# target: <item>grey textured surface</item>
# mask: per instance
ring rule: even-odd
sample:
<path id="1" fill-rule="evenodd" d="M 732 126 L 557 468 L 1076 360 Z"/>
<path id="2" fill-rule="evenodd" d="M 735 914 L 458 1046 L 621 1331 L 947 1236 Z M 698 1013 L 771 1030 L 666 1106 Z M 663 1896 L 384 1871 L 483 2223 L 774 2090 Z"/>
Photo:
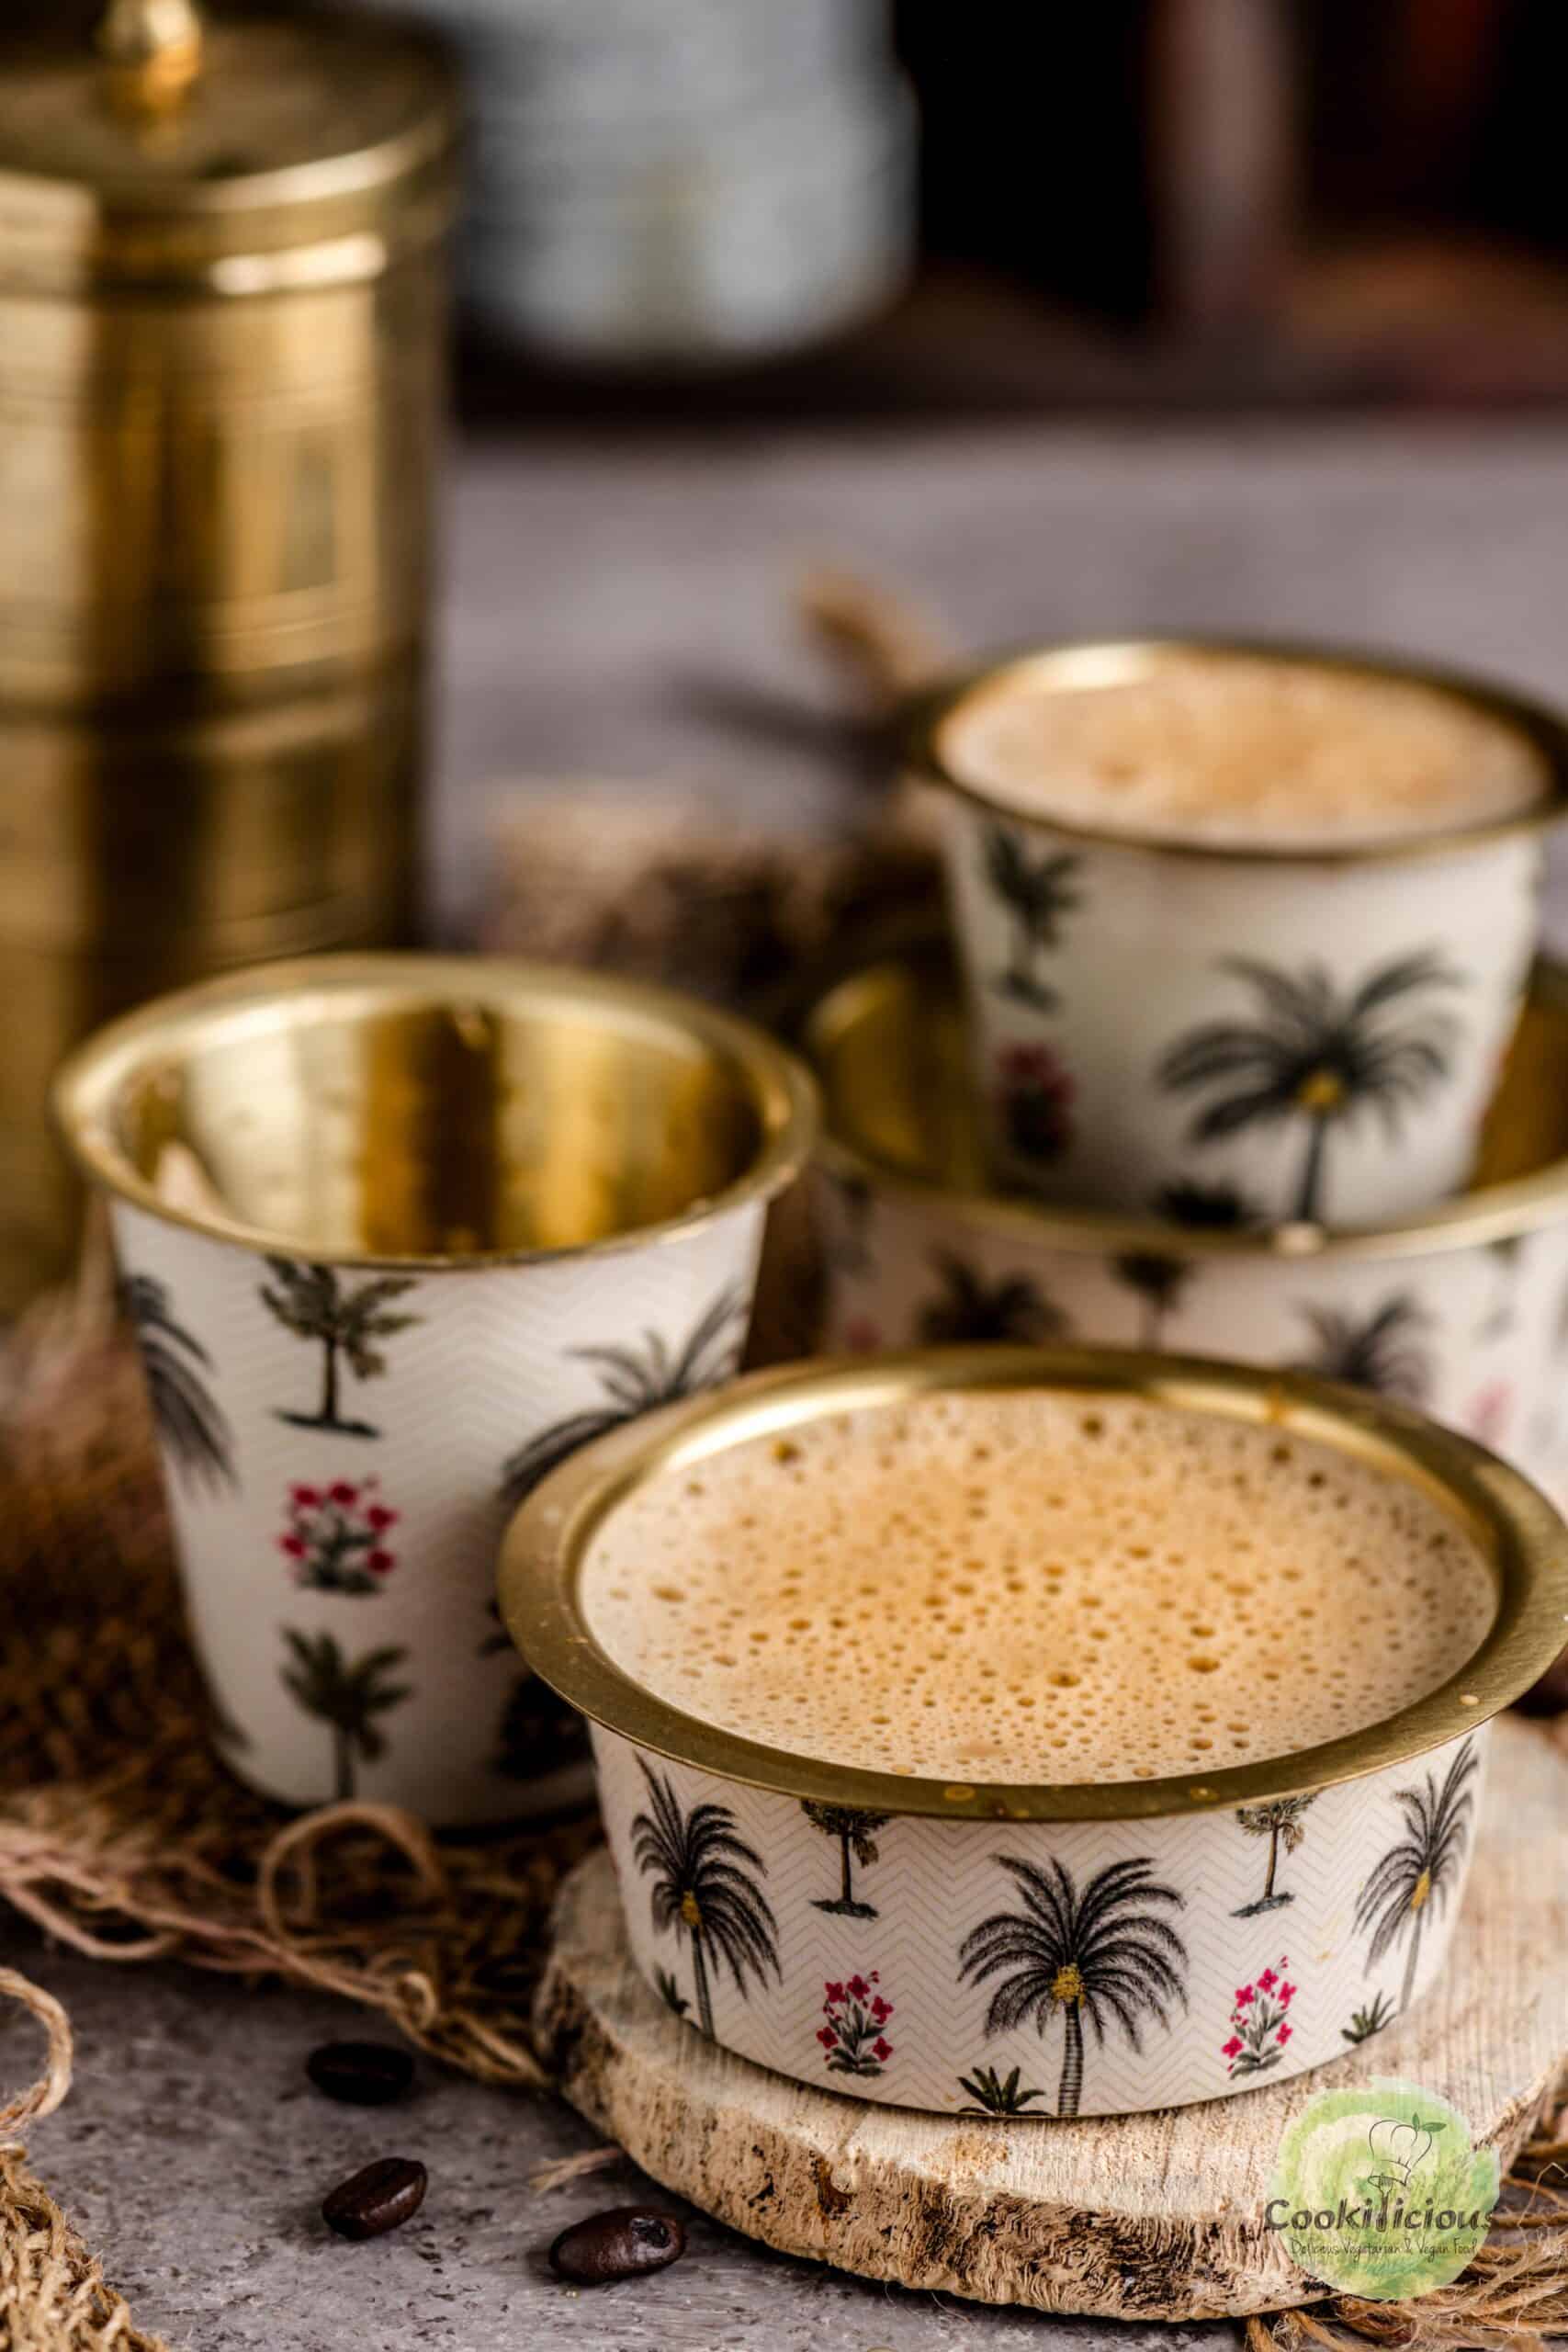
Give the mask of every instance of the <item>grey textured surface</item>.
<path id="1" fill-rule="evenodd" d="M 457 931 L 483 895 L 485 813 L 496 788 L 522 780 L 583 776 L 585 791 L 661 777 L 784 831 L 825 826 L 852 804 L 855 786 L 834 765 L 834 694 L 788 622 L 790 581 L 810 560 L 862 567 L 931 605 L 967 648 L 1038 633 L 1201 626 L 1316 632 L 1468 662 L 1556 694 L 1568 685 L 1561 618 L 1568 601 L 1568 430 L 1450 426 L 1408 420 L 1379 426 L 843 435 L 732 434 L 661 451 L 536 443 L 469 452 L 451 500 L 435 844 L 442 926 Z M 1030 2346 L 1231 2346 L 1232 2329 L 1094 2329 L 895 2293 L 763 2253 L 702 2223 L 684 2264 L 644 2286 L 571 2295 L 541 2269 L 539 2251 L 570 2219 L 638 2191 L 618 2173 L 540 2199 L 525 2185 L 533 2165 L 587 2143 L 587 2130 L 564 2110 L 427 2074 L 417 2104 L 381 2119 L 326 2106 L 299 2072 L 310 2043 L 351 2023 L 338 2006 L 163 1969 L 116 1972 L 50 1951 L 1 1922 L 0 1954 L 37 1973 L 71 2007 L 82 2042 L 78 2085 L 67 2108 L 35 2131 L 33 2154 L 147 2324 L 203 2352 L 553 2343 L 610 2352 L 919 2352 L 953 2342 L 995 2352 Z M 425 2211 L 400 2236 L 356 2249 L 330 2239 L 315 2216 L 324 2188 L 372 2153 L 421 2154 L 433 2179 Z M 32 2048 L 8 2029 L 0 2042 L 6 2081 L 32 2066 Z"/>
<path id="2" fill-rule="evenodd" d="M 688 2256 L 656 2279 L 574 2291 L 547 2272 L 543 2249 L 567 2223 L 607 2205 L 649 2199 L 686 2212 L 626 2165 L 547 2195 L 527 2187 L 536 2165 L 595 2143 L 591 2131 L 559 2103 L 482 2087 L 423 2065 L 411 2102 L 378 2113 L 333 2105 L 312 2091 L 301 2068 L 313 2043 L 357 2028 L 344 2004 L 160 1967 L 116 1970 L 53 1951 L 8 1923 L 0 1936 L 0 1960 L 22 1968 L 67 2003 L 78 2037 L 78 2076 L 67 2104 L 29 2135 L 32 2165 L 70 2210 L 141 2322 L 195 2352 L 489 2351 L 499 2346 L 559 2346 L 570 2352 L 931 2352 L 961 2345 L 977 2352 L 1067 2352 L 1112 2342 L 1119 2352 L 1232 2352 L 1240 2332 L 1227 2327 L 1099 2329 L 891 2290 L 764 2251 L 693 2215 Z M 419 2156 L 431 2173 L 425 2206 L 399 2233 L 358 2246 L 333 2239 L 318 2218 L 322 2193 L 357 2165 L 389 2153 Z M 34 2032 L 0 2013 L 0 2080 L 10 2086 L 36 2071 Z"/>
<path id="3" fill-rule="evenodd" d="M 930 605 L 965 650 L 1039 635 L 1193 628 L 1316 634 L 1469 664 L 1568 699 L 1562 613 L 1568 605 L 1568 428 L 1541 423 L 1457 424 L 1408 417 L 1391 423 L 1069 430 L 1049 426 L 823 435 L 740 430 L 647 451 L 619 443 L 488 445 L 468 453 L 450 497 L 437 832 L 437 903 L 449 931 L 483 894 L 483 812 L 508 780 L 581 778 L 586 792 L 662 778 L 784 831 L 829 824 L 852 797 L 832 764 L 834 689 L 790 622 L 788 591 L 803 564 L 826 560 L 862 569 Z"/>

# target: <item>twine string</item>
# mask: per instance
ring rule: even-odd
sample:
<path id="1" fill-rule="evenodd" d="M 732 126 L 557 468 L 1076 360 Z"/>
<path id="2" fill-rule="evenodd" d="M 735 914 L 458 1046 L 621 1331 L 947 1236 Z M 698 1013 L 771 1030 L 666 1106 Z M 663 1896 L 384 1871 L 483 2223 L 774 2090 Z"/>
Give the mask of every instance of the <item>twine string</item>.
<path id="1" fill-rule="evenodd" d="M 6 2136 L 58 2109 L 69 2092 L 73 2074 L 73 2041 L 68 2014 L 56 1997 L 17 1971 L 0 1967 L 0 1996 L 22 2007 L 42 2027 L 46 2039 L 45 2073 L 30 2086 L 0 2104 L 0 2151 L 17 2153 L 20 2144 Z"/>

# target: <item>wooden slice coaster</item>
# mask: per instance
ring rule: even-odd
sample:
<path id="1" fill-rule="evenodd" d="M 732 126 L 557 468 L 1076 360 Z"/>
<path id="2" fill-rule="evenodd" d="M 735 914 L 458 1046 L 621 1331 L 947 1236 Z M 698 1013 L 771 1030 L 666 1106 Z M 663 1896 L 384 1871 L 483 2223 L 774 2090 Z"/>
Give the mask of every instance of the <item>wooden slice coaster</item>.
<path id="1" fill-rule="evenodd" d="M 568 2098 L 658 2181 L 729 2225 L 774 2247 L 871 2277 L 991 2302 L 1115 2318 L 1189 2320 L 1247 2314 L 1318 2296 L 1261 2220 L 1280 2132 L 1318 2088 L 1398 2075 L 1442 2095 L 1507 2166 L 1568 2058 L 1568 1767 L 1540 1732 L 1510 1718 L 1498 1724 L 1478 1851 L 1448 1972 L 1408 2018 L 1327 2070 L 1214 2103 L 1145 2116 L 1078 2121 L 967 2120 L 871 2106 L 782 2077 L 724 2052 L 671 2015 L 631 1968 L 609 1855 L 595 1852 L 567 1881 L 558 1903 L 555 1950 L 535 2008 L 539 2052 Z"/>

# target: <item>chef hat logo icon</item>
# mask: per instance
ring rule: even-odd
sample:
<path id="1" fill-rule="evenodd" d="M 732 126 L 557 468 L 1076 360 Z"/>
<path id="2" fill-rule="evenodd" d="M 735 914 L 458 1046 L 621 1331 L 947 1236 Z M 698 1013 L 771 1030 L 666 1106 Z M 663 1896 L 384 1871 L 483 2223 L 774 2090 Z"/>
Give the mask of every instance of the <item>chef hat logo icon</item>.
<path id="1" fill-rule="evenodd" d="M 1417 2115 L 1407 2121 L 1386 2118 L 1374 2121 L 1368 2132 L 1368 2144 L 1374 2159 L 1384 2169 L 1373 2177 L 1377 2186 L 1408 2189 L 1412 2174 L 1425 2161 L 1434 2144 L 1432 2132 Z"/>

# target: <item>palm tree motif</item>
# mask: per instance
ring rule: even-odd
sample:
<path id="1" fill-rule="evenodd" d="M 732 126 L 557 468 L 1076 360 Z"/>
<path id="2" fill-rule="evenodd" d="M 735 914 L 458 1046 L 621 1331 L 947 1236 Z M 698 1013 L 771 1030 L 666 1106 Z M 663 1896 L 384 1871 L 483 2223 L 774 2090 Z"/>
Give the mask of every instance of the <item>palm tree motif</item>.
<path id="1" fill-rule="evenodd" d="M 335 1793 L 338 1800 L 353 1799 L 356 1791 L 355 1758 L 375 1761 L 385 1752 L 386 1741 L 375 1720 L 409 1699 L 412 1687 L 388 1679 L 407 1661 L 407 1649 L 397 1645 L 377 1646 L 350 1663 L 331 1634 L 309 1634 L 286 1627 L 283 1634 L 291 1657 L 282 1669 L 282 1682 L 303 1710 L 332 1727 Z"/>
<path id="2" fill-rule="evenodd" d="M 982 871 L 990 888 L 1007 910 L 1010 929 L 1010 947 L 1007 967 L 995 983 L 998 991 L 1046 1010 L 1055 1006 L 1058 998 L 1038 977 L 1039 954 L 1059 944 L 1059 920 L 1080 903 L 1074 883 L 1081 860 L 1077 854 L 1050 853 L 1032 861 L 1023 833 L 1005 824 L 988 823 L 982 840 Z"/>
<path id="3" fill-rule="evenodd" d="M 1280 1852 L 1294 1853 L 1305 1839 L 1301 1817 L 1317 1799 L 1315 1792 L 1273 1800 L 1261 1805 L 1238 1807 L 1235 1815 L 1239 1826 L 1249 1835 L 1269 1838 L 1268 1864 L 1262 1895 L 1231 1914 L 1238 1917 L 1251 1917 L 1293 1902 L 1293 1893 L 1275 1890 Z"/>
<path id="4" fill-rule="evenodd" d="M 776 1918 L 750 1871 L 766 1877 L 766 1864 L 754 1849 L 739 1836 L 731 1810 L 709 1801 L 683 1815 L 669 1776 L 660 1777 L 639 1757 L 650 1809 L 637 1813 L 631 1824 L 632 1856 L 639 1874 L 652 1876 L 651 1914 L 656 1932 L 674 1928 L 679 1945 L 691 1939 L 695 1992 L 701 2030 L 714 2038 L 710 1973 L 724 1964 L 742 1999 L 749 1997 L 748 1976 L 763 1984 L 769 1971 L 781 1980 Z"/>
<path id="5" fill-rule="evenodd" d="M 1266 1223 L 1266 1212 L 1235 1186 L 1226 1183 L 1206 1183 L 1191 1178 L 1179 1178 L 1162 1187 L 1154 1202 L 1156 1212 L 1169 1221 L 1192 1230 L 1247 1230 Z"/>
<path id="6" fill-rule="evenodd" d="M 1140 1304 L 1139 1345 L 1151 1351 L 1159 1347 L 1167 1317 L 1174 1310 L 1194 1271 L 1191 1261 L 1172 1254 L 1150 1250 L 1134 1250 L 1116 1257 L 1111 1262 L 1115 1277 L 1136 1295 Z"/>
<path id="7" fill-rule="evenodd" d="M 814 1828 L 840 1843 L 841 1890 L 836 1898 L 815 1900 L 814 1906 L 826 1914 L 872 1919 L 880 1916 L 874 1906 L 853 1896 L 852 1859 L 864 1869 L 875 1864 L 880 1856 L 874 1834 L 886 1826 L 892 1816 L 879 1812 L 802 1800 L 802 1808 Z"/>
<path id="8" fill-rule="evenodd" d="M 1353 2012 L 1349 2026 L 1340 2029 L 1342 2039 L 1354 2047 L 1384 2030 L 1392 2020 L 1394 2013 L 1384 1993 L 1379 1992 L 1370 2005 Z"/>
<path id="9" fill-rule="evenodd" d="M 1007 2078 L 1001 2078 L 995 2068 L 977 2067 L 973 2076 L 960 2076 L 960 2087 L 969 2095 L 970 2103 L 957 2110 L 962 2115 L 1015 2116 L 1026 2112 L 1031 2103 L 1046 2096 L 1040 2088 L 1021 2088 L 1021 2068 L 1014 2065 Z"/>
<path id="10" fill-rule="evenodd" d="M 1401 2013 L 1409 2007 L 1413 1995 L 1422 1935 L 1433 1900 L 1445 1908 L 1467 1848 L 1474 1812 L 1474 1781 L 1480 1762 L 1472 1738 L 1451 1760 L 1439 1785 L 1428 1770 L 1420 1788 L 1395 1792 L 1407 1833 L 1381 1858 L 1361 1890 L 1354 1914 L 1357 1929 L 1372 1929 L 1366 1964 L 1369 1971 L 1396 1944 L 1408 1938 L 1408 1951 L 1399 2005 Z"/>
<path id="11" fill-rule="evenodd" d="M 840 1208 L 840 1232 L 829 1247 L 828 1255 L 838 1272 L 857 1276 L 873 1271 L 873 1260 L 867 1238 L 874 1204 L 872 1188 L 868 1179 L 854 1173 L 834 1176 L 831 1181 Z"/>
<path id="12" fill-rule="evenodd" d="M 940 1248 L 931 1250 L 931 1262 L 943 1287 L 919 1309 L 919 1329 L 923 1344 L 999 1341 L 1037 1342 L 1064 1336 L 1070 1329 L 1069 1317 L 1032 1278 L 1022 1274 L 1004 1275 L 993 1281 L 953 1251 Z"/>
<path id="13" fill-rule="evenodd" d="M 1524 1237 L 1517 1234 L 1501 1237 L 1485 1245 L 1497 1276 L 1493 1299 L 1475 1336 L 1486 1341 L 1505 1337 L 1512 1328 L 1515 1320 L 1514 1305 Z"/>
<path id="14" fill-rule="evenodd" d="M 356 1380 L 365 1381 L 385 1373 L 386 1358 L 371 1344 L 418 1325 L 422 1318 L 412 1314 L 389 1312 L 391 1303 L 418 1286 L 412 1276 L 378 1276 L 354 1289 L 344 1283 L 334 1268 L 273 1256 L 266 1260 L 276 1286 L 263 1284 L 258 1295 L 283 1327 L 301 1339 L 318 1342 L 323 1351 L 320 1401 L 314 1412 L 277 1409 L 276 1418 L 291 1425 L 374 1440 L 381 1431 L 369 1423 L 339 1416 L 340 1370 L 344 1359 Z"/>
<path id="15" fill-rule="evenodd" d="M 683 2018 L 690 2009 L 690 2002 L 680 1991 L 678 1983 L 672 1972 L 661 1968 L 655 1971 L 655 1983 L 660 1997 L 669 2010 L 677 2018 Z"/>
<path id="16" fill-rule="evenodd" d="M 991 1996 L 985 2022 L 987 2037 L 1033 2022 L 1042 2038 L 1058 2008 L 1064 2019 L 1064 2055 L 1055 2110 L 1060 2118 L 1078 2115 L 1084 2068 L 1083 2022 L 1086 2015 L 1101 2047 L 1109 2020 L 1114 2020 L 1135 2052 L 1142 2051 L 1142 2020 L 1150 2016 L 1168 2031 L 1172 2002 L 1186 2006 L 1186 1948 L 1173 1928 L 1149 1905 L 1185 1906 L 1181 1894 L 1154 1878 L 1150 1858 L 1117 1861 L 1094 1873 L 1080 1894 L 1072 1872 L 1057 1859 L 1045 1870 L 1026 1861 L 998 1856 L 1022 1897 L 1021 1909 L 996 1913 L 969 1933 L 961 1950 L 960 1983 L 978 1984 L 1010 1970 Z"/>
<path id="17" fill-rule="evenodd" d="M 1393 1140 L 1405 1114 L 1449 1073 L 1457 1024 L 1444 1010 L 1420 1009 L 1403 1021 L 1388 1019 L 1390 1009 L 1464 982 L 1436 950 L 1426 949 L 1397 956 L 1373 968 L 1358 986 L 1343 991 L 1322 964 L 1308 964 L 1293 975 L 1252 958 L 1228 958 L 1222 967 L 1247 983 L 1260 1001 L 1258 1019 L 1206 1022 L 1175 1043 L 1158 1064 L 1158 1081 L 1170 1091 L 1213 1093 L 1189 1130 L 1196 1144 L 1220 1140 L 1257 1125 L 1303 1122 L 1307 1144 L 1290 1216 L 1308 1222 L 1324 1217 L 1325 1156 L 1331 1131 L 1373 1111 Z"/>
<path id="18" fill-rule="evenodd" d="M 749 1316 L 748 1295 L 739 1285 L 721 1292 L 705 1310 L 677 1353 L 660 1334 L 646 1330 L 641 1348 L 604 1345 L 570 1350 L 571 1358 L 592 1365 L 605 1401 L 545 1427 L 513 1453 L 503 1465 L 501 1481 L 505 1500 L 514 1508 L 557 1466 L 580 1447 L 645 1413 L 727 1380 L 738 1363 Z"/>
<path id="19" fill-rule="evenodd" d="M 153 1421 L 175 1475 L 193 1488 L 212 1490 L 237 1486 L 231 1426 L 203 1377 L 213 1361 L 205 1347 L 172 1315 L 168 1287 L 155 1277 L 130 1273 L 118 1285 L 118 1305 L 130 1324 L 143 1367 Z"/>
<path id="20" fill-rule="evenodd" d="M 1431 1321 L 1421 1303 L 1406 1293 L 1391 1295 L 1364 1317 L 1342 1308 L 1303 1303 L 1298 1310 L 1314 1335 L 1313 1350 L 1297 1369 L 1348 1383 L 1416 1406 L 1424 1402 L 1432 1385 L 1432 1364 L 1423 1343 Z"/>

